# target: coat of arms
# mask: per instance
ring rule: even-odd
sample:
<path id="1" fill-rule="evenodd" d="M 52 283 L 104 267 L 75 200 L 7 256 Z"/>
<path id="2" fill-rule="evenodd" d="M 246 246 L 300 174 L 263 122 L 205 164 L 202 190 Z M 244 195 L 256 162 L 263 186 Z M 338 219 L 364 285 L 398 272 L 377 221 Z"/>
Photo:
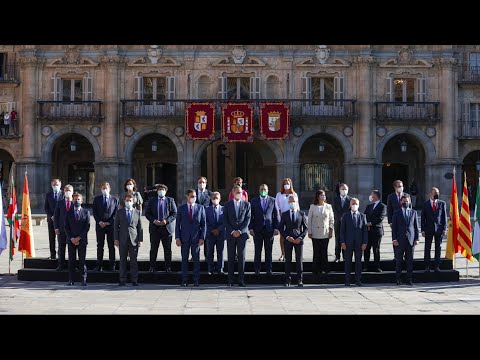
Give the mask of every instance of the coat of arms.
<path id="1" fill-rule="evenodd" d="M 235 133 L 239 134 L 244 132 L 247 133 L 249 132 L 249 118 L 244 116 L 245 112 L 237 110 L 231 113 L 232 117 L 228 116 L 227 119 L 227 133 Z"/>
<path id="2" fill-rule="evenodd" d="M 199 132 L 202 131 L 206 130 L 207 124 L 207 116 L 205 111 L 198 111 L 194 114 L 196 114 L 194 124 L 194 129 Z"/>
<path id="3" fill-rule="evenodd" d="M 272 112 L 268 112 L 268 129 L 271 131 L 276 131 L 280 130 L 280 112 L 274 111 Z"/>

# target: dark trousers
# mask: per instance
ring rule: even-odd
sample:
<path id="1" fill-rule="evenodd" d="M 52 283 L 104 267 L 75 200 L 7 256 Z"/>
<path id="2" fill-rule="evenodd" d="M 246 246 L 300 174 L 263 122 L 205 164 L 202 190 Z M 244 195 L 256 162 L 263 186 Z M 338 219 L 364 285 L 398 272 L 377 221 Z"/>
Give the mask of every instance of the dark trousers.
<path id="1" fill-rule="evenodd" d="M 60 233 L 58 236 L 58 265 L 64 267 L 65 265 L 66 246 L 67 244 L 66 234 L 64 229 L 59 229 Z"/>
<path id="2" fill-rule="evenodd" d="M 138 252 L 138 245 L 133 245 L 129 239 L 124 243 L 119 243 L 119 249 L 120 263 L 119 274 L 120 282 L 126 282 L 127 278 L 127 254 L 130 259 L 130 276 L 132 282 L 138 282 L 138 264 L 137 260 Z"/>
<path id="3" fill-rule="evenodd" d="M 217 259 L 216 268 L 217 272 L 223 271 L 224 263 L 224 254 L 225 236 L 218 236 L 216 237 L 212 235 L 206 235 L 206 243 L 204 245 L 207 249 L 208 272 L 214 272 L 214 249 L 216 248 Z"/>
<path id="4" fill-rule="evenodd" d="M 374 233 L 369 232 L 368 235 L 368 241 L 367 246 L 364 252 L 364 256 L 365 266 L 368 267 L 370 259 L 370 252 L 373 247 L 373 253 L 374 263 L 377 269 L 379 268 L 380 264 L 380 248 L 382 237 L 381 235 Z"/>
<path id="5" fill-rule="evenodd" d="M 440 265 L 441 250 L 442 238 L 442 232 L 440 232 L 435 234 L 431 233 L 425 233 L 425 241 L 424 256 L 424 260 L 425 266 L 430 266 L 431 256 L 431 247 L 433 239 L 434 237 L 435 239 L 435 267 L 439 267 Z"/>
<path id="6" fill-rule="evenodd" d="M 324 239 L 312 239 L 313 251 L 313 272 L 318 275 L 321 271 L 328 272 L 328 249 L 329 237 Z"/>
<path id="7" fill-rule="evenodd" d="M 239 284 L 244 282 L 244 276 L 245 258 L 246 252 L 245 247 L 246 243 L 246 239 L 242 239 L 242 237 L 235 238 L 232 236 L 227 238 L 227 244 L 228 266 L 228 279 L 229 283 L 234 283 L 234 276 L 235 256 L 237 253 L 238 257 L 238 265 L 237 267 Z"/>
<path id="8" fill-rule="evenodd" d="M 188 266 L 189 254 L 190 252 L 193 260 L 193 280 L 198 282 L 200 278 L 200 248 L 198 244 L 198 240 L 190 240 L 188 241 L 182 241 L 181 248 L 182 261 L 181 265 L 182 275 L 182 282 L 187 282 L 188 278 Z"/>
<path id="9" fill-rule="evenodd" d="M 347 244 L 347 248 L 345 251 L 345 282 L 350 283 L 352 263 L 353 254 L 355 254 L 355 278 L 356 282 L 361 282 L 362 266 L 361 260 L 362 256 L 361 243 L 356 244 Z"/>
<path id="10" fill-rule="evenodd" d="M 267 272 L 272 272 L 272 255 L 273 243 L 274 239 L 273 232 L 270 232 L 263 230 L 259 233 L 255 232 L 255 236 L 253 237 L 254 241 L 255 250 L 254 257 L 254 266 L 255 272 L 259 272 L 261 269 L 261 260 L 262 248 L 265 247 L 265 263 Z"/>
<path id="11" fill-rule="evenodd" d="M 285 273 L 287 281 L 291 278 L 292 254 L 293 249 L 295 249 L 296 267 L 297 277 L 297 281 L 303 281 L 303 241 L 299 244 L 295 244 L 287 240 L 286 239 L 284 243 L 285 247 Z"/>
<path id="12" fill-rule="evenodd" d="M 105 235 L 107 238 L 107 243 L 109 254 L 109 265 L 111 269 L 115 263 L 115 249 L 113 237 L 113 226 L 108 226 L 104 228 L 96 228 L 97 246 L 97 258 L 96 265 L 102 268 L 103 262 L 104 251 L 105 239 Z"/>
<path id="13" fill-rule="evenodd" d="M 171 268 L 172 251 L 171 249 L 172 237 L 167 230 L 166 226 L 161 226 L 154 231 L 150 233 L 150 240 L 151 244 L 150 255 L 150 267 L 155 268 L 159 246 L 161 241 L 163 247 L 164 253 L 165 268 Z"/>
<path id="14" fill-rule="evenodd" d="M 395 255 L 396 263 L 396 280 L 400 280 L 401 276 L 402 268 L 403 257 L 405 256 L 406 266 L 406 281 L 412 281 L 413 263 L 413 256 L 414 246 L 411 246 L 408 240 L 404 242 L 399 242 L 399 245 L 394 247 L 396 256 Z"/>
<path id="15" fill-rule="evenodd" d="M 49 241 L 50 257 L 52 258 L 56 258 L 56 236 L 54 226 L 54 224 L 52 220 L 48 219 L 47 224 L 48 222 L 48 231 Z"/>
<path id="16" fill-rule="evenodd" d="M 340 225 L 341 221 L 339 219 L 337 222 L 336 220 L 334 224 L 335 240 L 335 257 L 336 259 L 340 259 L 340 253 L 341 253 L 344 260 L 345 260 L 345 251 L 341 248 L 340 233 Z"/>
<path id="17" fill-rule="evenodd" d="M 69 259 L 68 263 L 69 277 L 69 281 L 74 281 L 75 275 L 75 269 L 77 260 L 76 258 L 78 253 L 79 268 L 80 274 L 85 283 L 87 279 L 87 271 L 85 259 L 86 259 L 86 249 L 87 245 L 83 238 L 78 246 L 74 245 L 71 241 L 68 241 L 68 253 Z"/>

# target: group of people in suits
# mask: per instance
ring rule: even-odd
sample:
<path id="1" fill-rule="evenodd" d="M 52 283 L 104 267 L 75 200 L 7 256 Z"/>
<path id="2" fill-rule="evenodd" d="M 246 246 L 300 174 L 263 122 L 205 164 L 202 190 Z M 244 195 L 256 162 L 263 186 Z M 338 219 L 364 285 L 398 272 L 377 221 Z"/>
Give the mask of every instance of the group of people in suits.
<path id="1" fill-rule="evenodd" d="M 260 275 L 263 251 L 266 275 L 272 275 L 272 253 L 274 236 L 280 234 L 280 242 L 283 246 L 280 261 L 285 261 L 285 286 L 291 286 L 292 256 L 295 249 L 296 274 L 297 286 L 303 286 L 303 244 L 307 233 L 313 243 L 313 272 L 317 277 L 328 274 L 328 242 L 335 232 L 335 262 L 339 262 L 341 254 L 345 263 L 345 285 L 350 285 L 353 255 L 355 257 L 355 283 L 360 287 L 362 271 L 372 270 L 380 273 L 380 245 L 384 234 L 383 221 L 386 215 L 392 230 L 392 241 L 396 265 L 397 283 L 401 283 L 402 261 L 406 261 L 406 283 L 412 286 L 413 252 L 421 233 L 425 238 L 425 272 L 430 271 L 430 251 L 433 240 L 435 245 L 434 271 L 440 271 L 441 239 L 446 233 L 446 203 L 439 199 L 439 190 L 433 186 L 429 199 L 423 204 L 421 224 L 419 225 L 416 211 L 412 209 L 410 195 L 404 192 L 402 180 L 396 180 L 393 184 L 395 191 L 387 197 L 387 206 L 381 202 L 381 192 L 372 189 L 364 214 L 359 211 L 359 199 L 348 196 L 348 185 L 341 183 L 332 205 L 328 204 L 324 190 L 318 190 L 307 214 L 299 209 L 298 197 L 289 178 L 283 179 L 280 191 L 272 198 L 267 184 L 261 184 L 258 196 L 248 201 L 248 193 L 242 187 L 242 178 L 236 178 L 227 202 L 222 207 L 220 193 L 207 190 L 207 178 L 201 176 L 197 182 L 198 188 L 186 190 L 184 204 L 178 207 L 172 197 L 167 196 L 168 186 L 159 183 L 156 188 L 157 195 L 148 201 L 144 214 L 149 222 L 150 244 L 150 272 L 157 272 L 157 256 L 161 242 L 164 253 L 164 271 L 171 272 L 173 233 L 182 255 L 182 286 L 189 286 L 188 266 L 189 256 L 193 262 L 193 286 L 200 286 L 200 247 L 203 246 L 209 274 L 224 274 L 224 249 L 226 240 L 228 264 L 228 285 L 233 287 L 236 261 L 239 287 L 245 286 L 245 268 L 246 242 L 251 234 L 254 242 L 254 271 Z M 143 200 L 133 179 L 128 179 L 124 185 L 125 193 L 120 200 L 110 194 L 111 189 L 108 181 L 101 184 L 101 194 L 93 199 L 92 212 L 95 222 L 97 249 L 96 266 L 90 271 L 103 271 L 105 237 L 109 253 L 107 270 L 116 271 L 114 247 L 118 247 L 120 256 L 119 285 L 125 287 L 127 280 L 127 258 L 130 258 L 130 276 L 133 287 L 138 285 L 138 250 L 144 240 L 141 219 Z M 72 185 L 66 185 L 62 192 L 60 179 L 52 179 L 52 190 L 46 194 L 45 209 L 48 219 L 50 258 L 56 259 L 55 243 L 58 236 L 58 272 L 66 267 L 65 252 L 68 247 L 69 260 L 69 285 L 74 285 L 75 272 L 80 272 L 82 285 L 86 286 L 87 270 L 85 263 L 87 236 L 90 226 L 90 211 L 82 207 L 82 195 L 74 192 Z M 79 267 L 74 266 L 78 252 Z M 369 257 L 373 250 L 373 268 Z"/>

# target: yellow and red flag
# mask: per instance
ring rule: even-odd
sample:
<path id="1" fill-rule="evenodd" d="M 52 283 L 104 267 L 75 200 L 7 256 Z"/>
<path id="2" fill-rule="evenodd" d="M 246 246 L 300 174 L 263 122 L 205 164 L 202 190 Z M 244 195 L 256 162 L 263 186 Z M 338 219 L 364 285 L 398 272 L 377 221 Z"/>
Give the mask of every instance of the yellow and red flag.
<path id="1" fill-rule="evenodd" d="M 458 202 L 457 191 L 455 179 L 455 170 L 454 168 L 453 173 L 450 204 L 449 211 L 448 229 L 447 238 L 446 253 L 446 257 L 452 260 L 454 259 L 454 254 L 458 252 L 457 237 L 458 237 L 459 225 Z"/>
<path id="2" fill-rule="evenodd" d="M 24 187 L 23 191 L 22 206 L 22 216 L 20 236 L 18 248 L 18 251 L 23 252 L 27 257 L 35 257 L 35 251 L 33 234 L 31 212 L 29 193 L 28 186 L 28 180 L 26 172 L 25 174 Z"/>
<path id="3" fill-rule="evenodd" d="M 465 257 L 469 260 L 473 262 L 472 249 L 472 235 L 470 219 L 470 215 L 468 193 L 466 178 L 466 175 L 464 175 L 464 182 L 462 198 L 462 202 L 458 232 L 457 242 L 458 250 Z"/>

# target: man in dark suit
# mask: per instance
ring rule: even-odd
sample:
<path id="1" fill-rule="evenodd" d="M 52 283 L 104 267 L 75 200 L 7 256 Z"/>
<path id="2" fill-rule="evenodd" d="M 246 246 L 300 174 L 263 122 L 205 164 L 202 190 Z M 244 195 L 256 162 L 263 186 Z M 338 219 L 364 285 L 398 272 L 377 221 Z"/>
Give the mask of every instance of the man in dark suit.
<path id="1" fill-rule="evenodd" d="M 392 226 L 392 220 L 394 211 L 401 209 L 402 205 L 401 204 L 401 197 L 404 195 L 410 195 L 402 191 L 404 190 L 403 183 L 401 180 L 396 180 L 393 182 L 394 192 L 388 195 L 387 200 L 387 217 L 389 225 Z M 395 247 L 393 248 L 394 254 L 394 259 L 396 255 Z"/>
<path id="2" fill-rule="evenodd" d="M 188 189 L 185 194 L 187 202 L 179 207 L 177 212 L 175 232 L 177 246 L 181 246 L 182 264 L 182 281 L 181 286 L 188 286 L 188 262 L 189 252 L 192 255 L 194 264 L 193 274 L 194 286 L 199 286 L 200 272 L 200 261 L 199 257 L 200 251 L 200 246 L 204 245 L 206 230 L 205 208 L 201 205 L 196 203 L 197 199 L 195 189 Z"/>
<path id="3" fill-rule="evenodd" d="M 291 274 L 292 252 L 295 247 L 297 279 L 297 283 L 299 287 L 303 287 L 303 240 L 307 234 L 307 217 L 305 213 L 299 210 L 297 194 L 290 195 L 288 200 L 290 209 L 282 213 L 279 225 L 279 230 L 285 241 L 285 274 L 286 278 L 284 286 L 291 286 Z"/>
<path id="4" fill-rule="evenodd" d="M 345 253 L 341 246 L 341 234 L 340 227 L 342 216 L 350 210 L 350 202 L 351 198 L 348 194 L 348 186 L 344 183 L 339 184 L 339 195 L 334 197 L 333 205 L 334 215 L 334 221 L 335 243 L 335 262 L 340 262 L 340 252 L 345 261 Z"/>
<path id="5" fill-rule="evenodd" d="M 381 194 L 379 190 L 373 190 L 369 197 L 371 204 L 367 205 L 365 212 L 367 222 L 368 234 L 368 243 L 364 253 L 364 260 L 365 262 L 363 271 L 368 271 L 370 256 L 370 251 L 372 247 L 375 267 L 375 272 L 383 272 L 380 268 L 380 248 L 382 237 L 384 234 L 383 221 L 387 213 L 387 208 L 385 204 L 381 203 Z"/>
<path id="6" fill-rule="evenodd" d="M 57 201 L 55 210 L 54 215 L 54 225 L 55 233 L 58 238 L 58 266 L 55 271 L 62 271 L 65 267 L 65 256 L 67 241 L 65 230 L 65 219 L 66 213 L 73 210 L 73 189 L 72 185 L 67 184 L 64 188 L 64 199 Z"/>
<path id="7" fill-rule="evenodd" d="M 101 189 L 102 195 L 96 196 L 93 202 L 92 209 L 96 224 L 97 256 L 96 266 L 92 271 L 102 271 L 103 259 L 104 252 L 105 236 L 107 237 L 107 244 L 109 252 L 109 270 L 116 271 L 115 260 L 115 249 L 113 236 L 115 215 L 119 205 L 119 199 L 110 195 L 110 185 L 107 181 L 101 184 Z"/>
<path id="8" fill-rule="evenodd" d="M 268 275 L 272 275 L 272 252 L 274 237 L 278 232 L 277 228 L 278 226 L 278 212 L 275 205 L 275 198 L 268 196 L 268 187 L 265 183 L 259 186 L 259 192 L 260 196 L 253 198 L 251 202 L 251 220 L 249 225 L 250 233 L 253 236 L 255 248 L 254 262 L 255 274 L 259 276 L 261 265 L 261 258 L 262 248 L 265 247 L 265 257 L 266 271 Z"/>
<path id="9" fill-rule="evenodd" d="M 204 206 L 206 211 L 206 209 L 211 205 L 211 200 L 210 200 L 212 193 L 211 191 L 206 188 L 207 184 L 207 180 L 206 177 L 201 176 L 197 181 L 197 188 L 196 192 L 197 198 L 196 203 L 197 203 Z M 205 259 L 207 259 L 207 254 L 208 250 L 206 245 L 203 247 Z"/>
<path id="10" fill-rule="evenodd" d="M 226 229 L 228 261 L 228 286 L 233 286 L 234 278 L 235 253 L 238 253 L 238 272 L 239 286 L 245 287 L 244 278 L 245 254 L 246 256 L 245 247 L 248 236 L 248 228 L 251 216 L 251 204 L 242 200 L 242 188 L 238 185 L 234 185 L 232 191 L 234 199 L 227 202 L 224 206 L 223 221 Z"/>
<path id="11" fill-rule="evenodd" d="M 447 222 L 447 213 L 445 201 L 439 200 L 439 189 L 433 186 L 430 194 L 431 198 L 423 204 L 421 222 L 421 226 L 422 236 L 425 237 L 424 262 L 426 272 L 430 272 L 431 250 L 432 241 L 435 237 L 435 271 L 439 272 L 441 252 L 442 237 L 446 235 L 447 230 L 446 226 Z"/>
<path id="12" fill-rule="evenodd" d="M 223 223 L 223 206 L 220 205 L 221 196 L 219 192 L 213 192 L 211 198 L 212 206 L 207 207 L 205 211 L 206 213 L 206 241 L 207 251 L 208 273 L 210 276 L 214 270 L 214 248 L 216 248 L 217 257 L 216 270 L 219 274 L 224 274 L 223 269 L 224 265 L 223 254 L 226 235 L 225 226 Z"/>
<path id="13" fill-rule="evenodd" d="M 90 213 L 88 210 L 81 208 L 82 200 L 82 195 L 77 193 L 73 197 L 73 201 L 74 209 L 66 213 L 65 222 L 65 230 L 68 243 L 68 249 L 69 259 L 68 263 L 69 277 L 68 287 L 74 285 L 75 266 L 77 253 L 78 250 L 79 267 L 82 278 L 82 286 L 87 286 L 87 270 L 85 262 L 86 254 L 86 250 L 88 242 L 87 235 L 90 228 Z"/>
<path id="14" fill-rule="evenodd" d="M 133 196 L 128 194 L 123 199 L 125 206 L 117 210 L 114 221 L 114 242 L 115 246 L 119 247 L 120 260 L 119 279 L 119 286 L 125 286 L 127 278 L 127 254 L 130 259 L 130 271 L 132 286 L 138 286 L 138 264 L 137 259 L 139 247 L 140 247 L 143 240 L 143 232 L 141 220 L 141 212 L 133 207 Z"/>
<path id="15" fill-rule="evenodd" d="M 392 237 L 394 249 L 396 252 L 396 273 L 397 285 L 401 285 L 401 277 L 403 256 L 405 256 L 407 273 L 406 284 L 412 286 L 413 258 L 414 247 L 418 242 L 419 230 L 416 210 L 410 209 L 410 196 L 407 194 L 401 196 L 401 204 L 402 208 L 395 211 L 392 218 Z"/>
<path id="16" fill-rule="evenodd" d="M 165 269 L 166 272 L 171 272 L 171 266 L 172 252 L 171 247 L 172 239 L 172 235 L 175 229 L 175 222 L 177 214 L 177 207 L 174 199 L 166 196 L 168 188 L 165 184 L 158 184 L 157 189 L 157 196 L 153 197 L 149 199 L 145 215 L 149 222 L 150 244 L 151 242 L 150 257 L 150 265 L 149 272 L 154 273 L 156 270 L 156 262 L 160 241 L 164 249 Z"/>
<path id="17" fill-rule="evenodd" d="M 49 259 L 56 259 L 56 249 L 55 251 L 56 236 L 54 222 L 54 215 L 57 201 L 63 200 L 63 194 L 61 190 L 61 181 L 58 179 L 53 179 L 51 183 L 52 191 L 47 192 L 45 199 L 44 210 L 47 216 L 50 255 Z"/>
<path id="18" fill-rule="evenodd" d="M 359 205 L 359 200 L 356 198 L 351 198 L 350 203 L 350 211 L 344 214 L 341 221 L 341 244 L 342 248 L 345 252 L 345 285 L 350 287 L 350 274 L 351 270 L 353 253 L 355 253 L 355 277 L 357 286 L 362 286 L 361 280 L 362 266 L 361 261 L 362 253 L 366 248 L 368 241 L 368 233 L 366 216 L 358 211 Z"/>

